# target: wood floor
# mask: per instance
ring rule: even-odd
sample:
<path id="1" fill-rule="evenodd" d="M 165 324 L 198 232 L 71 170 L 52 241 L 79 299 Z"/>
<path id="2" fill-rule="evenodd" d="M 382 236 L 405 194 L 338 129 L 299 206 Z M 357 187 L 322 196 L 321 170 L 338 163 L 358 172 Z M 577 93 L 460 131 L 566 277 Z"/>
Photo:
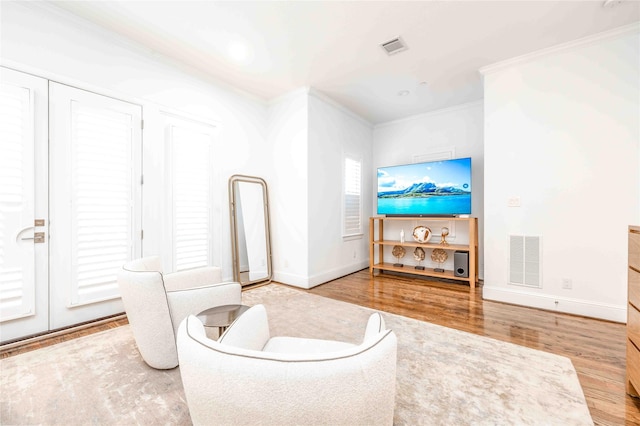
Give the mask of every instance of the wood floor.
<path id="1" fill-rule="evenodd" d="M 128 324 L 128 320 L 124 314 L 115 316 L 113 319 L 106 319 L 93 323 L 85 324 L 79 327 L 75 327 L 64 330 L 60 330 L 49 334 L 7 344 L 0 346 L 0 359 L 6 358 L 45 347 L 84 336 L 107 330 Z"/>
<path id="2" fill-rule="evenodd" d="M 315 294 L 409 317 L 565 356 L 571 359 L 577 372 L 595 425 L 640 425 L 640 400 L 627 396 L 624 389 L 626 328 L 624 324 L 620 324 L 482 300 L 482 286 L 470 291 L 466 285 L 425 280 L 421 278 L 385 274 L 373 277 L 365 270 L 313 288 L 308 292 Z M 125 318 L 69 334 L 53 337 L 23 346 L 4 350 L 0 346 L 0 354 L 2 358 L 81 336 L 126 324 Z"/>
<path id="3" fill-rule="evenodd" d="M 467 285 L 434 282 L 415 277 L 382 274 L 371 278 L 368 269 L 310 289 L 311 293 L 397 314 L 560 355 L 570 358 L 578 374 L 594 423 L 598 425 L 640 425 L 640 400 L 626 396 L 624 385 L 626 348 L 626 326 L 621 324 L 482 300 L 482 286 L 470 291 Z"/>

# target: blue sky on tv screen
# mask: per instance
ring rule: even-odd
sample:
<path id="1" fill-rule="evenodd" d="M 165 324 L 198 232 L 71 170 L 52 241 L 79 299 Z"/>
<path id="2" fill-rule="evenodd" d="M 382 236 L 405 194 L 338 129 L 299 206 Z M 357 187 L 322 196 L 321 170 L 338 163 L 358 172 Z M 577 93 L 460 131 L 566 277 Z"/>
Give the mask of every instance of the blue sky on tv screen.
<path id="1" fill-rule="evenodd" d="M 397 166 L 383 167 L 378 169 L 378 193 L 405 189 L 416 183 L 432 182 L 439 187 L 452 187 L 467 191 L 471 191 L 470 171 L 471 163 L 471 158 L 463 158 L 451 160 L 435 162 L 411 164 Z"/>

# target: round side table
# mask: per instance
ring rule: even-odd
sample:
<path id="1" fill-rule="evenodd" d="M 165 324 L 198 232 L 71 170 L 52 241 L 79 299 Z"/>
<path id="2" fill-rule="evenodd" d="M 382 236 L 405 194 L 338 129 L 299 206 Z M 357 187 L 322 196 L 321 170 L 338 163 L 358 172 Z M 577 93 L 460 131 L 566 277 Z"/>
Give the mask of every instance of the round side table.
<path id="1" fill-rule="evenodd" d="M 217 338 L 222 335 L 222 334 L 226 329 L 237 318 L 250 308 L 249 306 L 238 304 L 226 305 L 214 307 L 201 312 L 196 317 L 201 320 L 206 329 L 209 328 L 217 328 Z M 206 335 L 211 338 L 210 333 Z"/>

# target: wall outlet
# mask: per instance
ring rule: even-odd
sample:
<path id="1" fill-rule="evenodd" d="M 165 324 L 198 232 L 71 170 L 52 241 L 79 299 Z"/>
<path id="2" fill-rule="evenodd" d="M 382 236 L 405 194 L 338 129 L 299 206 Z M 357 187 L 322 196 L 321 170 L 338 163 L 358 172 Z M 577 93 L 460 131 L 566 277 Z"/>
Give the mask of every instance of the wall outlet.
<path id="1" fill-rule="evenodd" d="M 357 253 L 354 249 L 353 254 L 353 258 L 356 259 Z"/>
<path id="2" fill-rule="evenodd" d="M 507 201 L 507 206 L 510 207 L 520 207 L 521 205 L 521 200 L 519 196 L 511 196 L 513 197 L 509 197 Z"/>
<path id="3" fill-rule="evenodd" d="M 565 289 L 572 289 L 572 280 L 568 278 L 563 278 L 562 281 L 562 288 Z"/>

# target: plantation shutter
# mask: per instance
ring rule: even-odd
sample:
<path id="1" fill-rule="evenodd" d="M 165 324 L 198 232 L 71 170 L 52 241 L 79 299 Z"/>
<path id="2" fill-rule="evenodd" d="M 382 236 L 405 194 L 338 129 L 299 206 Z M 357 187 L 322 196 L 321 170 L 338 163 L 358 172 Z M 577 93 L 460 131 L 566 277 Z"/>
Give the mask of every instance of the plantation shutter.
<path id="1" fill-rule="evenodd" d="M 29 224 L 33 224 L 33 193 L 34 189 L 33 148 L 32 94 L 30 89 L 6 84 L 0 84 L 0 145 L 2 154 L 0 156 L 0 321 L 13 319 L 34 313 L 35 298 L 34 277 L 34 261 L 33 244 L 26 244 L 16 247 L 15 232 Z"/>
<path id="2" fill-rule="evenodd" d="M 118 297 L 119 293 L 115 274 L 123 264 L 133 258 L 133 203 L 132 170 L 133 156 L 132 135 L 133 117 L 129 114 L 105 108 L 95 107 L 76 101 L 71 101 L 71 132 L 72 218 L 72 285 L 71 304 L 76 305 Z"/>
<path id="3" fill-rule="evenodd" d="M 212 162 L 212 129 L 207 126 L 202 126 L 187 120 L 174 120 L 170 128 L 170 138 L 172 169 L 172 191 L 173 195 L 172 210 L 173 225 L 172 242 L 172 252 L 174 271 L 212 265 L 212 195 L 211 191 L 213 171 Z"/>
<path id="4" fill-rule="evenodd" d="M 349 157 L 345 157 L 344 170 L 344 201 L 343 221 L 344 225 L 343 236 L 357 235 L 362 233 L 361 177 L 361 161 Z"/>

